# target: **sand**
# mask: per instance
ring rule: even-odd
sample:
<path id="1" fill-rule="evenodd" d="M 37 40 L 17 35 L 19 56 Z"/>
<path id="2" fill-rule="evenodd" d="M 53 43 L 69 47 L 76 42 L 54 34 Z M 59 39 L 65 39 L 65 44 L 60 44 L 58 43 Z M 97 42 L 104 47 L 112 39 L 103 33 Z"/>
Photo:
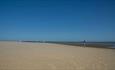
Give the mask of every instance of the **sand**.
<path id="1" fill-rule="evenodd" d="M 17 42 L 2 42 L 4 41 L 0 42 L 0 70 L 115 70 L 115 50 L 113 49 L 95 48 L 83 47 L 79 47 L 63 45 L 52 44 L 44 43 L 35 43 Z"/>

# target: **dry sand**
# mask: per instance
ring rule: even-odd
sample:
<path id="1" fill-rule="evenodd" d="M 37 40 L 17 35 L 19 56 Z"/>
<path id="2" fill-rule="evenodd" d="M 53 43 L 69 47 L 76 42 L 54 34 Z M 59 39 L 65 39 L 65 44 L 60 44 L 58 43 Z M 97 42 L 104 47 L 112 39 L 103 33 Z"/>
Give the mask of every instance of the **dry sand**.
<path id="1" fill-rule="evenodd" d="M 52 44 L 42 43 L 33 43 L 9 42 L 0 42 L 0 70 L 115 70 L 115 50 L 111 49 L 94 48 L 90 48 L 86 47 L 87 48 L 82 47 L 78 47 L 63 45 Z"/>

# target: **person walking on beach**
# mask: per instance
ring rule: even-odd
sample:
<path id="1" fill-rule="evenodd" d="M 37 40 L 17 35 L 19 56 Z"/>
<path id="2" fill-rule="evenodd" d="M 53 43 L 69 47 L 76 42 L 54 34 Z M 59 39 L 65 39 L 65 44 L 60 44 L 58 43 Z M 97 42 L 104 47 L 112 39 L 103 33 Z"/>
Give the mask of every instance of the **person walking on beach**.
<path id="1" fill-rule="evenodd" d="M 83 46 L 86 47 L 86 40 L 83 41 Z"/>

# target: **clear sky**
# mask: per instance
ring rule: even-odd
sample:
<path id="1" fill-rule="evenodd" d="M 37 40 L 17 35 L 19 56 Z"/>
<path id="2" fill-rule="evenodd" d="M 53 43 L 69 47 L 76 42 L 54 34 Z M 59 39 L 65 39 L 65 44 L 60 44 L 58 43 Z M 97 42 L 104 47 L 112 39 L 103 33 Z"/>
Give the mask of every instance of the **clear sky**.
<path id="1" fill-rule="evenodd" d="M 47 40 L 74 41 L 80 41 L 86 39 L 84 40 L 93 41 L 115 41 L 115 0 L 0 0 L 0 39 L 3 40 Z"/>

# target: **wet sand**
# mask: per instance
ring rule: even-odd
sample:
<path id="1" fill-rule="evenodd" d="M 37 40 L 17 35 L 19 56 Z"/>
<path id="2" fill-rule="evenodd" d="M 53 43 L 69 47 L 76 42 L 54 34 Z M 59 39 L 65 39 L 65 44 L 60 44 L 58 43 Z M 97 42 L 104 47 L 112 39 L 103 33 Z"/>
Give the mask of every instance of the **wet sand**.
<path id="1" fill-rule="evenodd" d="M 76 47 L 68 45 L 59 45 L 55 44 L 41 43 L 35 43 L 17 42 L 5 42 L 1 41 L 0 44 L 0 70 L 115 70 L 115 50 L 113 49 L 96 48 L 86 47 Z"/>

